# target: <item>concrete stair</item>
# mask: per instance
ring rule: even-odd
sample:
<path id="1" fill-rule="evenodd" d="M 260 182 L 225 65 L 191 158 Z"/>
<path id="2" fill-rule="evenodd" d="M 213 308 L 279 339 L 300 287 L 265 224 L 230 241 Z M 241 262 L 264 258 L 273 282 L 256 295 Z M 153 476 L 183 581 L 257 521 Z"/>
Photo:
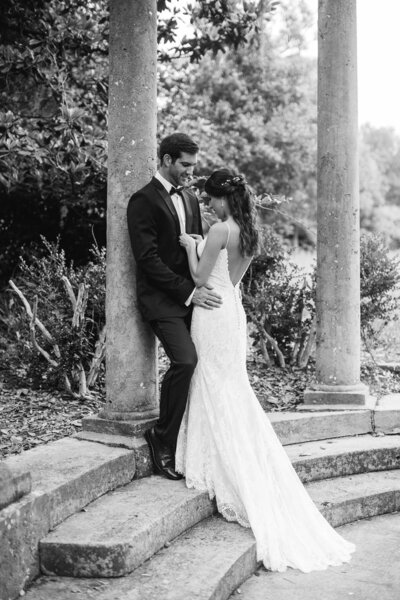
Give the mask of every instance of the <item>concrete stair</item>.
<path id="1" fill-rule="evenodd" d="M 205 519 L 170 542 L 165 543 L 159 552 L 131 573 L 122 578 L 75 579 L 60 577 L 43 577 L 26 595 L 27 600 L 49 600 L 55 598 L 62 600 L 79 600 L 94 597 L 98 600 L 206 600 L 226 600 L 238 586 L 255 572 L 257 567 L 255 542 L 251 531 L 216 516 Z M 356 520 L 400 510 L 400 470 L 361 474 L 308 483 L 307 490 L 325 517 L 336 527 Z M 57 552 L 54 544 L 52 552 Z M 182 487 L 180 482 L 174 486 Z M 95 549 L 94 543 L 90 548 Z"/>
<path id="2" fill-rule="evenodd" d="M 54 527 L 100 496 L 131 481 L 135 473 L 135 460 L 133 452 L 120 448 L 109 448 L 100 444 L 79 441 L 72 438 L 65 438 L 51 444 L 40 446 L 34 449 L 9 458 L 3 462 L 13 471 L 23 471 L 31 474 L 31 492 L 0 511 L 0 563 L 1 567 L 0 588 L 0 600 L 6 600 L 16 597 L 23 586 L 39 575 L 38 547 L 39 541 Z"/>
<path id="3" fill-rule="evenodd" d="M 42 571 L 50 575 L 56 574 L 80 577 L 116 577 L 124 575 L 135 569 L 171 540 L 197 523 L 213 514 L 215 508 L 207 494 L 187 489 L 183 481 L 175 482 L 159 476 L 153 476 L 148 478 L 137 480 L 93 502 L 86 510 L 71 517 L 40 542 L 40 558 Z"/>
<path id="4" fill-rule="evenodd" d="M 173 482 L 155 476 L 134 482 L 93 502 L 85 511 L 74 515 L 65 521 L 40 542 L 40 554 L 41 568 L 44 573 L 80 577 L 114 577 L 124 575 L 132 571 L 172 539 L 213 513 L 214 506 L 205 493 L 187 489 L 184 482 Z M 323 507 L 327 501 L 325 479 L 331 478 L 329 485 L 332 489 L 332 498 L 339 489 L 338 501 L 333 504 L 331 518 L 336 526 L 347 522 L 345 512 L 353 520 L 370 516 L 367 509 L 372 501 L 371 490 L 375 480 L 370 472 L 400 468 L 400 436 L 375 437 L 369 435 L 352 438 L 340 438 L 329 443 L 309 442 L 288 447 L 288 453 L 303 483 L 321 481 L 318 487 L 317 482 L 310 488 L 317 502 Z M 359 506 L 359 493 L 354 489 L 353 480 L 345 477 L 365 472 L 369 478 L 364 496 L 368 498 L 366 505 Z M 340 485 L 345 485 L 346 493 L 354 496 L 351 503 L 344 504 Z M 377 502 L 390 503 L 388 494 L 379 494 Z M 398 479 L 389 477 L 389 487 Z"/>
<path id="5" fill-rule="evenodd" d="M 325 570 L 305 574 L 291 569 L 282 573 L 272 573 L 260 568 L 232 594 L 231 600 L 342 600 L 346 598 L 357 600 L 398 600 L 400 596 L 400 554 L 399 550 L 400 528 L 400 512 L 362 520 L 340 527 L 339 531 L 344 538 L 356 544 L 356 551 L 349 563 Z"/>
<path id="6" fill-rule="evenodd" d="M 42 453 L 37 468 L 31 455 L 32 493 L 26 497 L 35 502 L 37 512 L 42 501 L 43 515 L 49 509 L 52 517 L 29 537 L 31 571 L 24 562 L 25 580 L 19 575 L 21 586 L 38 573 L 37 545 L 40 538 L 40 562 L 42 571 L 50 575 L 37 580 L 27 593 L 27 598 L 127 598 L 153 599 L 182 598 L 227 598 L 237 586 L 255 570 L 255 548 L 251 532 L 214 516 L 215 507 L 206 494 L 186 489 L 184 482 L 171 482 L 160 477 L 146 477 L 151 472 L 147 446 L 141 436 L 125 441 L 122 436 L 110 436 L 91 431 L 92 442 L 75 439 L 61 440 L 53 462 L 54 444 L 35 449 Z M 400 435 L 374 435 L 374 418 L 370 410 L 319 413 L 275 413 L 268 415 L 299 475 L 322 510 L 335 526 L 354 520 L 400 509 Z M 216 550 L 216 555 L 223 554 L 224 560 L 212 559 L 213 530 L 220 533 L 224 530 L 229 541 L 224 550 Z M 46 470 L 50 473 L 49 489 L 52 507 L 44 503 Z M 10 566 L 18 553 L 8 547 L 5 552 Z M 0 600 L 16 597 L 15 587 L 6 596 L 0 587 Z M 201 585 L 194 572 L 200 573 L 208 585 Z M 194 576 L 196 590 L 185 588 Z M 164 591 L 151 587 L 165 580 Z M 114 448 L 97 442 L 111 442 Z M 138 592 L 138 588 L 146 590 L 146 595 Z M 19 501 L 12 506 L 18 511 Z M 30 514 L 23 523 L 29 524 Z M 161 574 L 165 560 L 165 575 Z M 98 463 L 92 465 L 95 456 Z"/>

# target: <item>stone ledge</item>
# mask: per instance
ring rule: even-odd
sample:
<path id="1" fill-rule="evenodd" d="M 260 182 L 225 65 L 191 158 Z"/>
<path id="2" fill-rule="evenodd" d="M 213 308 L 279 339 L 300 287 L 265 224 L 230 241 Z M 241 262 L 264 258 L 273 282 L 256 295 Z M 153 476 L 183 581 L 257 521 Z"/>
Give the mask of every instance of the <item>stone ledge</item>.
<path id="1" fill-rule="evenodd" d="M 303 483 L 333 478 L 349 476 L 367 472 L 384 471 L 400 469 L 400 436 L 381 436 L 363 435 L 354 437 L 338 438 L 334 440 L 311 442 L 286 447 L 286 451 L 296 471 Z"/>
<path id="2" fill-rule="evenodd" d="M 94 596 L 98 600 L 152 600 L 156 598 L 179 600 L 227 600 L 231 594 L 257 567 L 254 539 L 250 530 L 241 527 L 235 523 L 228 523 L 217 516 L 203 521 L 174 540 L 135 571 L 123 578 L 105 579 L 67 579 L 59 577 L 43 578 L 26 593 L 26 600 L 70 600 L 73 592 L 74 600 L 85 600 Z M 352 477 L 313 483 L 306 486 L 311 496 L 325 516 L 334 526 L 399 510 L 400 506 L 400 471 L 358 475 Z"/>
<path id="3" fill-rule="evenodd" d="M 87 417 L 82 420 L 83 432 L 94 432 L 119 436 L 127 436 L 131 437 L 143 435 L 148 428 L 155 424 L 157 418 L 151 418 L 132 420 L 115 420 L 98 416 L 90 416 L 92 417 Z"/>
<path id="4" fill-rule="evenodd" d="M 382 433 L 391 435 L 400 433 L 400 394 L 390 394 L 379 399 L 376 406 L 373 414 L 374 422 L 374 429 L 376 433 Z"/>
<path id="5" fill-rule="evenodd" d="M 13 470 L 29 470 L 32 478 L 32 490 L 29 494 L 0 511 L 0 562 L 3 573 L 7 573 L 7 577 L 0 577 L 0 599 L 16 598 L 23 586 L 39 574 L 38 551 L 39 541 L 56 525 L 101 495 L 132 480 L 135 473 L 134 454 L 129 450 L 65 438 L 53 443 L 47 444 L 6 459 L 5 464 Z"/>
<path id="6" fill-rule="evenodd" d="M 136 481 L 92 503 L 85 513 L 79 513 L 68 519 L 40 543 L 42 570 L 48 574 L 81 577 L 118 577 L 131 571 L 157 551 L 162 545 L 212 512 L 213 506 L 206 493 L 187 489 L 184 482 L 172 482 L 160 477 L 151 477 L 144 480 Z M 330 443 L 312 442 L 288 447 L 288 454 L 301 480 L 306 483 L 328 478 L 336 478 L 340 485 L 352 485 L 346 482 L 345 476 L 356 476 L 367 471 L 381 471 L 400 468 L 400 436 L 386 437 L 361 436 L 352 438 L 340 438 Z M 327 504 L 321 500 L 321 506 Z"/>
<path id="7" fill-rule="evenodd" d="M 154 471 L 149 449 L 144 437 L 132 437 L 124 435 L 115 435 L 90 431 L 82 431 L 74 434 L 74 438 L 79 440 L 90 441 L 107 445 L 113 447 L 119 447 L 133 450 L 136 467 L 134 479 L 138 479 L 152 475 Z"/>
<path id="8" fill-rule="evenodd" d="M 283 445 L 296 444 L 311 441 L 355 435 L 367 434 L 372 432 L 371 416 L 370 411 L 365 409 L 352 411 L 344 409 L 335 411 L 302 411 L 287 413 L 276 412 L 267 414 L 275 431 Z"/>
<path id="9" fill-rule="evenodd" d="M 363 407 L 356 410 L 348 410 L 348 407 L 344 406 L 337 410 L 299 410 L 295 412 L 274 412 L 266 413 L 283 445 L 294 444 L 310 441 L 331 438 L 372 433 L 371 412 Z M 143 471 L 145 475 L 151 474 L 152 470 L 147 467 L 150 456 L 146 443 L 140 432 L 143 427 L 143 422 L 136 425 L 132 422 L 117 423 L 115 429 L 109 429 L 107 425 L 103 431 L 105 420 L 94 417 L 87 420 L 93 424 L 93 430 L 85 429 L 75 434 L 75 438 L 136 450 L 139 464 L 141 455 L 144 462 Z M 146 421 L 147 425 L 143 431 L 153 423 Z"/>
<path id="10" fill-rule="evenodd" d="M 215 510 L 215 504 L 209 500 L 208 493 L 187 489 L 183 481 L 177 482 L 160 477 L 151 477 L 133 482 L 122 489 L 112 492 L 92 503 L 84 513 L 78 513 L 65 521 L 40 543 L 40 558 L 42 571 L 47 574 L 80 577 L 117 577 L 127 574 L 140 565 L 172 539 L 212 514 Z"/>
<path id="11" fill-rule="evenodd" d="M 0 462 L 0 510 L 19 499 L 26 494 L 30 493 L 32 484 L 31 479 L 31 475 L 29 471 L 21 471 L 11 470 L 9 466 L 4 463 L 6 462 Z"/>

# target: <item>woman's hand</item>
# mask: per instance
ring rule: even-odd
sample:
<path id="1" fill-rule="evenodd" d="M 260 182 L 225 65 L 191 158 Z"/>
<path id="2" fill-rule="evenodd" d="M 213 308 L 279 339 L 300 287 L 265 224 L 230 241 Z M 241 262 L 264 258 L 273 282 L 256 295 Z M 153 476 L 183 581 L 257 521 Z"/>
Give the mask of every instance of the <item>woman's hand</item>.
<path id="1" fill-rule="evenodd" d="M 197 246 L 203 239 L 203 236 L 202 236 L 198 234 L 189 234 L 191 238 L 192 237 L 195 241 Z"/>
<path id="2" fill-rule="evenodd" d="M 192 248 L 196 249 L 196 240 L 190 235 L 186 233 L 184 233 L 180 235 L 179 240 L 180 245 L 184 247 L 186 251 L 190 251 Z"/>

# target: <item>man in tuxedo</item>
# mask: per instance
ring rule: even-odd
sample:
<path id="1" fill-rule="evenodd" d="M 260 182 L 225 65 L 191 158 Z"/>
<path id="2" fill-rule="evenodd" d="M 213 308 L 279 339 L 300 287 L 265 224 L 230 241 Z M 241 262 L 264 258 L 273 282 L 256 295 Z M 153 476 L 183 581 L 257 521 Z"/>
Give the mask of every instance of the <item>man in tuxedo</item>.
<path id="1" fill-rule="evenodd" d="M 147 185 L 131 196 L 127 211 L 128 225 L 132 248 L 137 266 L 137 295 L 139 308 L 144 318 L 148 322 L 163 346 L 170 361 L 170 367 L 163 379 L 160 398 L 160 415 L 155 427 L 145 432 L 145 437 L 149 445 L 156 471 L 171 479 L 177 480 L 183 477 L 175 471 L 175 452 L 178 433 L 186 405 L 190 381 L 197 363 L 196 351 L 190 335 L 192 305 L 196 304 L 208 310 L 217 309 L 221 303 L 221 297 L 207 285 L 196 289 L 191 277 L 186 252 L 179 244 L 179 235 L 184 232 L 202 238 L 202 229 L 199 205 L 195 194 L 188 187 L 197 160 L 198 146 L 188 135 L 175 133 L 162 140 L 159 150 L 160 169 Z"/>

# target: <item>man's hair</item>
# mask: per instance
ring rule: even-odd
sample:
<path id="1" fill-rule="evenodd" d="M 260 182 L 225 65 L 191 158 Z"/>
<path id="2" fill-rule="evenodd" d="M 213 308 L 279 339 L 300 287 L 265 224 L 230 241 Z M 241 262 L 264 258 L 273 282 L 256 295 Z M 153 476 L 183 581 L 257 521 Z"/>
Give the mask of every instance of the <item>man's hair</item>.
<path id="1" fill-rule="evenodd" d="M 183 133 L 175 133 L 166 137 L 161 141 L 159 149 L 159 157 L 161 164 L 165 154 L 169 154 L 174 162 L 181 157 L 181 153 L 184 152 L 190 154 L 196 154 L 199 150 L 199 146 L 187 135 Z"/>

